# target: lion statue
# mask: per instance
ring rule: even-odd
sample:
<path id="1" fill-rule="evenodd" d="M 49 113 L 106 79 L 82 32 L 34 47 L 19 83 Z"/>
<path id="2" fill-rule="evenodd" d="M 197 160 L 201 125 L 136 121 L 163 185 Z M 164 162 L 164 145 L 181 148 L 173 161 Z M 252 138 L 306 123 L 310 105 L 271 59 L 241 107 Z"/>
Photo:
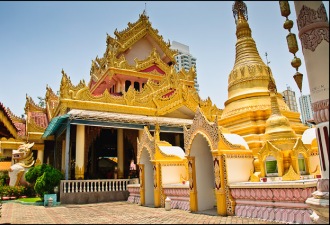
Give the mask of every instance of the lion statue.
<path id="1" fill-rule="evenodd" d="M 16 186 L 21 185 L 25 186 L 29 184 L 28 183 L 25 179 L 25 174 L 28 170 L 28 169 L 34 165 L 35 161 L 33 160 L 33 156 L 31 148 L 34 144 L 35 143 L 30 143 L 25 144 L 21 144 L 17 150 L 13 150 L 12 155 L 12 159 L 14 159 L 15 164 L 12 165 L 9 169 L 9 175 L 10 179 L 9 186 Z"/>

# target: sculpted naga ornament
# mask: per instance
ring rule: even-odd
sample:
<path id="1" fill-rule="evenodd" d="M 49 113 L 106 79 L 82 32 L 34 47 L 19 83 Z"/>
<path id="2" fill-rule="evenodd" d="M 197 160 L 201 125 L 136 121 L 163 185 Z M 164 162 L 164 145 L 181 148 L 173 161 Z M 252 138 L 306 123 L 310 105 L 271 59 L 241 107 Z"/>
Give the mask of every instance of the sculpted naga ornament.
<path id="1" fill-rule="evenodd" d="M 15 164 L 10 167 L 9 170 L 9 175 L 10 179 L 9 186 L 27 185 L 28 184 L 26 180 L 25 179 L 25 174 L 28 170 L 28 169 L 34 165 L 35 161 L 33 160 L 33 156 L 31 148 L 34 144 L 35 143 L 30 143 L 25 144 L 21 144 L 17 150 L 13 150 L 12 154 L 12 158 L 14 159 Z"/>

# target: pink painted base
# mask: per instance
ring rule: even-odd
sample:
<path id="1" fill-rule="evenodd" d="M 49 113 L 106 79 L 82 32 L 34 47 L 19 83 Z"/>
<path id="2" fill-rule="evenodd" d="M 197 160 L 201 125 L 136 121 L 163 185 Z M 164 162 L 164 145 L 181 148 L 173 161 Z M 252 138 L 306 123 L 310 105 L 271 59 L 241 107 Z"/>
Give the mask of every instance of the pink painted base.
<path id="1" fill-rule="evenodd" d="M 140 204 L 140 188 L 138 187 L 128 187 L 129 195 L 127 202 L 138 204 Z"/>
<path id="2" fill-rule="evenodd" d="M 258 218 L 269 221 L 279 221 L 288 223 L 301 224 L 311 224 L 312 220 L 311 222 L 310 215 L 312 214 L 312 210 L 304 209 L 298 209 L 278 208 L 257 206 L 245 205 L 239 205 L 235 207 L 235 216 L 253 218 Z"/>
<path id="3" fill-rule="evenodd" d="M 187 211 L 191 210 L 190 209 L 190 194 L 188 186 L 187 188 L 163 188 L 164 194 L 165 196 L 170 198 L 171 200 L 171 208 L 174 209 L 179 209 Z"/>
<path id="4" fill-rule="evenodd" d="M 312 222 L 310 216 L 312 211 L 305 202 L 312 194 L 316 189 L 316 187 L 298 188 L 290 187 L 292 188 L 231 188 L 231 194 L 236 203 L 235 212 L 235 216 L 243 217 L 256 218 L 271 221 L 278 221 L 288 223 L 310 224 Z"/>

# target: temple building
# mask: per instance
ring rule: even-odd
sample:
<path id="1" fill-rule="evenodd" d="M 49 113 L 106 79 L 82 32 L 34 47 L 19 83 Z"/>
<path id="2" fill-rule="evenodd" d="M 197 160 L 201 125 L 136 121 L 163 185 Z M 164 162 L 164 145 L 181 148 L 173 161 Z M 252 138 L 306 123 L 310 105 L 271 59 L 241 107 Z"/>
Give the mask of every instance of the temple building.
<path id="1" fill-rule="evenodd" d="M 160 125 L 161 139 L 167 141 L 173 145 L 183 147 L 183 126 L 191 124 L 198 105 L 209 119 L 213 119 L 221 114 L 221 110 L 211 103 L 211 99 L 201 100 L 196 90 L 194 84 L 196 73 L 193 67 L 188 71 L 182 69 L 177 72 L 174 67 L 176 51 L 170 49 L 170 44 L 165 42 L 157 30 L 152 27 L 147 16 L 144 12 L 135 23 L 129 23 L 128 28 L 122 31 L 115 31 L 115 38 L 108 35 L 106 41 L 108 46 L 102 58 L 97 57 L 92 62 L 90 73 L 90 80 L 87 85 L 83 80 L 76 86 L 72 84 L 68 75 L 63 70 L 60 88 L 60 96 L 54 100 L 50 97 L 55 96 L 49 87 L 47 91 L 46 106 L 56 106 L 50 114 L 53 118 L 43 135 L 46 140 L 53 139 L 56 147 L 47 157 L 54 155 L 55 165 L 65 171 L 67 179 L 104 178 L 114 178 L 114 172 L 118 178 L 127 178 L 129 174 L 129 166 L 132 159 L 136 164 L 137 148 L 137 138 L 141 136 L 144 126 L 148 126 L 153 131 L 156 124 Z"/>
<path id="2" fill-rule="evenodd" d="M 302 124 L 299 113 L 291 111 L 276 88 L 276 82 L 269 66 L 263 62 L 258 52 L 247 18 L 247 6 L 241 1 L 236 1 L 233 6 L 237 37 L 235 62 L 228 79 L 228 97 L 224 109 L 220 109 L 209 99 L 201 99 L 195 86 L 196 71 L 192 66 L 189 71 L 175 69 L 177 51 L 171 49 L 170 42 L 165 42 L 157 29 L 153 28 L 145 11 L 141 14 L 136 22 L 129 22 L 126 29 L 114 32 L 114 38 L 107 34 L 105 51 L 102 57 L 97 57 L 92 62 L 88 84 L 83 79 L 76 85 L 72 84 L 69 76 L 63 69 L 59 95 L 55 94 L 50 87 L 46 86 L 45 108 L 36 105 L 31 98 L 27 97 L 25 106 L 26 120 L 10 115 L 2 120 L 7 128 L 5 140 L 9 149 L 16 149 L 8 144 L 11 137 L 14 142 L 35 142 L 33 149 L 38 163 L 48 163 L 61 170 L 66 178 L 61 182 L 60 193 L 62 203 L 87 203 L 119 199 L 107 192 L 114 189 L 123 198 L 143 206 L 164 207 L 166 196 L 171 199 L 171 207 L 194 212 L 212 210 L 221 216 L 233 215 L 244 216 L 295 223 L 310 223 L 310 210 L 304 202 L 316 188 L 316 178 L 321 175 L 315 129 Z M 11 128 L 13 122 L 18 130 Z M 23 132 L 16 136 L 15 132 Z"/>

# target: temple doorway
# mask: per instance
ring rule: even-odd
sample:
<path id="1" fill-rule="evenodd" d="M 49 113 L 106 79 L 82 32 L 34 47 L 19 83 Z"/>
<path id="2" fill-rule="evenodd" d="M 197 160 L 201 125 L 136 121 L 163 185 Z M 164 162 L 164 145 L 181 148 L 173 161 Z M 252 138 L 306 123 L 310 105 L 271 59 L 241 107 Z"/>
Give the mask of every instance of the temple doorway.
<path id="1" fill-rule="evenodd" d="M 112 128 L 113 129 L 106 129 L 102 128 L 97 136 L 94 140 L 89 147 L 88 156 L 87 170 L 85 175 L 85 179 L 116 179 L 117 177 L 116 171 L 118 167 L 117 166 L 117 130 Z"/>
<path id="2" fill-rule="evenodd" d="M 192 142 L 190 152 L 190 156 L 195 158 L 195 168 L 196 178 L 195 182 L 197 191 L 197 210 L 199 211 L 214 210 L 216 206 L 215 189 L 214 183 L 215 181 L 213 164 L 213 160 L 211 150 L 207 141 L 201 134 L 197 134 Z"/>
<path id="3" fill-rule="evenodd" d="M 144 192 L 145 206 L 154 207 L 154 175 L 153 166 L 149 153 L 146 148 L 143 148 L 141 154 L 140 160 L 140 164 L 144 165 L 144 174 L 141 176 L 145 176 L 142 178 L 144 181 Z"/>

